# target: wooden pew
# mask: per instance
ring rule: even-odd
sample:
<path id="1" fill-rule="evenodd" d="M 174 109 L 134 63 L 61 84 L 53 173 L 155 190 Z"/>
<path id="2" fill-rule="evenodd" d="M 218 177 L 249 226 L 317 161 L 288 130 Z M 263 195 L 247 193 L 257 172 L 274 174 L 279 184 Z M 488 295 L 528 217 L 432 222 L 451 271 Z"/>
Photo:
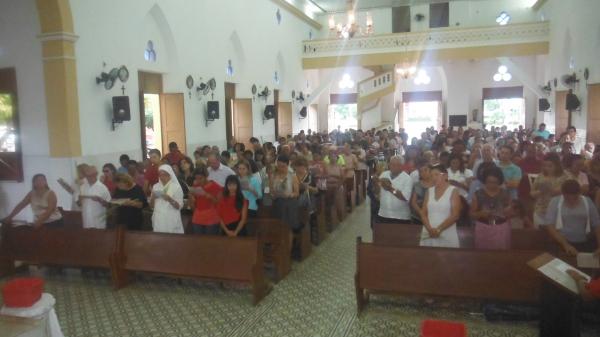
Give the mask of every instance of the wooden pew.
<path id="1" fill-rule="evenodd" d="M 341 200 L 343 200 L 343 190 L 341 187 L 337 188 L 333 188 L 329 187 L 324 193 L 326 194 L 322 203 L 323 208 L 326 212 L 326 217 L 327 231 L 330 233 L 334 231 L 342 221 L 341 217 L 342 213 L 341 209 L 343 206 L 343 201 L 340 203 Z"/>
<path id="2" fill-rule="evenodd" d="M 373 243 L 380 245 L 411 247 L 418 247 L 422 229 L 422 225 L 412 225 L 388 223 L 375 223 L 373 226 Z M 511 238 L 511 250 L 528 250 L 545 251 L 554 253 L 557 251 L 557 247 L 545 230 L 525 229 L 512 229 Z M 461 248 L 474 248 L 474 229 L 471 227 L 458 227 L 457 230 L 459 235 L 460 245 Z"/>
<path id="3" fill-rule="evenodd" d="M 291 271 L 291 235 L 289 227 L 280 220 L 272 217 L 267 217 L 268 213 L 262 212 L 258 212 L 263 216 L 253 219 L 248 219 L 247 228 L 249 235 L 257 237 L 265 253 L 265 261 L 272 261 L 275 267 L 276 273 L 275 281 L 277 282 L 284 278 Z"/>
<path id="4" fill-rule="evenodd" d="M 264 278 L 262 246 L 257 238 L 226 237 L 216 236 L 172 234 L 137 231 L 128 231 L 118 228 L 118 244 L 120 248 L 115 259 L 117 263 L 115 273 L 117 277 L 117 286 L 121 288 L 130 282 L 129 271 L 146 272 L 162 274 L 179 277 L 186 277 L 218 281 L 228 281 L 248 283 L 252 286 L 253 303 L 257 304 L 267 293 L 268 288 Z"/>
<path id="5" fill-rule="evenodd" d="M 361 204 L 365 201 L 366 197 L 366 183 L 365 183 L 367 172 L 366 170 L 355 170 L 355 175 L 356 179 L 355 180 L 356 185 L 357 203 Z"/>
<path id="6" fill-rule="evenodd" d="M 345 199 L 344 199 L 346 206 L 345 210 L 347 211 L 349 207 L 351 213 L 352 212 L 353 212 L 356 207 L 356 194 L 357 196 L 356 189 L 356 174 L 352 177 L 346 177 L 344 181 Z"/>
<path id="7" fill-rule="evenodd" d="M 59 211 L 63 217 L 63 219 L 65 227 L 74 228 L 83 228 L 83 221 L 81 211 L 77 211 L 65 210 L 61 207 L 58 207 Z"/>
<path id="8" fill-rule="evenodd" d="M 358 313 L 362 310 L 368 301 L 368 293 L 383 293 L 393 295 L 411 295 L 440 296 L 529 303 L 537 303 L 540 294 L 541 278 L 526 263 L 543 252 L 537 251 L 501 251 L 421 247 L 403 247 L 378 245 L 371 243 L 362 243 L 360 236 L 357 240 L 357 271 L 355 275 L 355 285 Z"/>
<path id="9" fill-rule="evenodd" d="M 113 258 L 116 251 L 116 241 L 117 235 L 115 230 L 88 229 L 74 228 L 48 228 L 34 229 L 28 226 L 21 226 L 15 227 L 2 225 L 2 238 L 0 244 L 0 254 L 4 267 L 4 273 L 9 274 L 14 273 L 14 261 L 20 261 L 35 265 L 49 265 L 71 267 L 83 267 L 111 269 L 111 264 L 115 264 Z M 113 282 L 116 274 L 112 273 Z"/>
<path id="10" fill-rule="evenodd" d="M 301 261 L 308 257 L 312 250 L 311 233 L 310 216 L 310 212 L 308 208 L 299 208 L 299 214 L 300 222 L 304 225 L 300 233 L 293 235 L 297 243 L 298 243 L 300 256 L 299 256 Z"/>

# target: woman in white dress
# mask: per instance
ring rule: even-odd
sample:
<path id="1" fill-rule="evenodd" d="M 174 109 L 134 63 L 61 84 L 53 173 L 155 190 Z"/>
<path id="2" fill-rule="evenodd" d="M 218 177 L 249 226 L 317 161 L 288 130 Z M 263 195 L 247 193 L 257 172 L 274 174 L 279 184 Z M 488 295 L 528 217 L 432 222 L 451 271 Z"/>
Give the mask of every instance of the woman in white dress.
<path id="1" fill-rule="evenodd" d="M 424 226 L 422 231 L 420 246 L 440 247 L 459 248 L 459 240 L 455 222 L 460 218 L 461 204 L 459 191 L 448 183 L 448 174 L 446 168 L 440 165 L 436 165 L 431 168 L 431 174 L 434 182 L 434 186 L 428 189 L 423 205 L 423 222 Z"/>
<path id="2" fill-rule="evenodd" d="M 156 232 L 171 233 L 184 233 L 180 210 L 183 205 L 183 192 L 176 176 L 170 165 L 161 165 L 159 168 L 159 181 L 152 187 L 151 201 L 151 205 L 154 209 L 152 219 L 153 230 Z"/>

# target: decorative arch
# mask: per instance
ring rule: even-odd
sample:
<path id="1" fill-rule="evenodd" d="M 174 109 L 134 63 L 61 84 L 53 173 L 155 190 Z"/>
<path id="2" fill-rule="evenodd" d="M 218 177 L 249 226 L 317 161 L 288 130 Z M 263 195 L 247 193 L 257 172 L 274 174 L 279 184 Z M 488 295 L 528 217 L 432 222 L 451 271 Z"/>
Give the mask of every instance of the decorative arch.
<path id="1" fill-rule="evenodd" d="M 243 78 L 245 72 L 246 66 L 246 59 L 245 50 L 243 46 L 242 41 L 237 31 L 234 30 L 231 34 L 229 38 L 229 49 L 231 54 L 231 58 L 235 72 L 238 78 Z"/>
<path id="2" fill-rule="evenodd" d="M 146 18 L 154 22 L 158 30 L 165 45 L 164 49 L 167 54 L 167 59 L 170 66 L 177 65 L 178 63 L 178 55 L 176 42 L 170 25 L 162 9 L 158 4 L 154 4 L 149 11 Z"/>
<path id="3" fill-rule="evenodd" d="M 77 85 L 77 73 L 75 53 L 75 43 L 78 37 L 74 32 L 73 20 L 69 0 L 35 0 L 41 29 L 40 39 L 42 44 L 42 52 L 47 113 L 47 117 L 50 157 L 77 157 L 82 156 L 79 115 L 79 103 Z"/>

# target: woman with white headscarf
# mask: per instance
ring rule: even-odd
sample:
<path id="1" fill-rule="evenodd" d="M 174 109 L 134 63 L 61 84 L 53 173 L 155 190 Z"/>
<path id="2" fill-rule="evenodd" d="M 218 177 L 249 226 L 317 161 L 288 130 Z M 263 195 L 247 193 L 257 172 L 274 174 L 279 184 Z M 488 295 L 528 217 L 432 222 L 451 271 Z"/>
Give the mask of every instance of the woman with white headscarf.
<path id="1" fill-rule="evenodd" d="M 152 224 L 155 232 L 174 233 L 184 233 L 180 210 L 183 205 L 183 191 L 173 170 L 170 165 L 161 165 L 159 168 L 159 181 L 152 187 L 151 204 L 154 209 L 152 217 Z"/>

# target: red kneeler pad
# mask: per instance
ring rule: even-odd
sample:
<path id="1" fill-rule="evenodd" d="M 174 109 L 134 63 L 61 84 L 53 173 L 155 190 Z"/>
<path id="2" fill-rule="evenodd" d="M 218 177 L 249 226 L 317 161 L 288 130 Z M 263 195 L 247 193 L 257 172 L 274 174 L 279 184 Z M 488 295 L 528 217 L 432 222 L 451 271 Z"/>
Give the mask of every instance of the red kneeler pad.
<path id="1" fill-rule="evenodd" d="M 447 321 L 431 320 L 425 320 L 422 324 L 420 337 L 466 337 L 467 333 L 465 325 L 461 323 L 451 322 Z"/>
<path id="2" fill-rule="evenodd" d="M 40 300 L 44 287 L 44 280 L 39 278 L 35 278 L 16 278 L 6 283 L 2 289 L 3 300 L 6 307 L 21 308 L 30 307 Z"/>

